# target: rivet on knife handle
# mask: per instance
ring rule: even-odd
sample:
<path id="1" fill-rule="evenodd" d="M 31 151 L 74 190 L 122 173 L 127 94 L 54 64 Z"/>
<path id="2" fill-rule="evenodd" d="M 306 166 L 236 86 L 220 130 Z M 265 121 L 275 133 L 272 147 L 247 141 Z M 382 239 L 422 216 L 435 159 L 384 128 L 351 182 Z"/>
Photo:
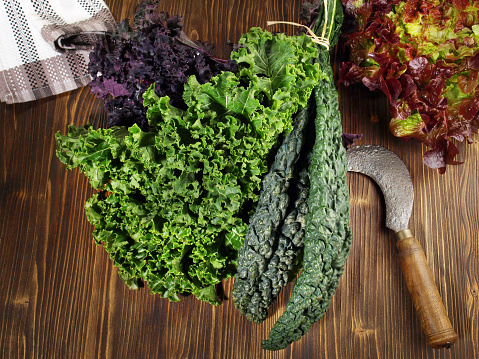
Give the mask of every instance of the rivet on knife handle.
<path id="1" fill-rule="evenodd" d="M 410 293 L 429 346 L 437 349 L 450 347 L 456 341 L 458 337 L 451 324 L 435 283 L 422 248 L 420 244 L 414 237 L 411 230 L 407 229 L 395 233 L 397 240 L 396 245 L 398 252 L 398 260 L 404 276 L 408 289 Z"/>

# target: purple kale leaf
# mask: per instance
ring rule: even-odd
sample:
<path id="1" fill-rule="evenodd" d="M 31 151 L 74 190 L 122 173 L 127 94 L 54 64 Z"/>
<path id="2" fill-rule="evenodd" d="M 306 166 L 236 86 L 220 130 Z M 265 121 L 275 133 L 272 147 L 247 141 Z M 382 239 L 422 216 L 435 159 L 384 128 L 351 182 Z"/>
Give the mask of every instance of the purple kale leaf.
<path id="1" fill-rule="evenodd" d="M 361 139 L 363 136 L 363 134 L 362 134 L 343 133 L 342 134 L 342 143 L 345 149 L 346 147 L 346 150 L 349 146 L 353 146 L 355 144 L 356 140 Z"/>

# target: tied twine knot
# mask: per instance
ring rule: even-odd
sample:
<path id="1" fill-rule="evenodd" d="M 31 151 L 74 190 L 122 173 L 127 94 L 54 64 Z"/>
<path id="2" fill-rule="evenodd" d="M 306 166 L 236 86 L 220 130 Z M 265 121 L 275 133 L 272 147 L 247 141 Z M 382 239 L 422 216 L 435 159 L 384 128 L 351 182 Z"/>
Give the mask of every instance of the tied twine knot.
<path id="1" fill-rule="evenodd" d="M 287 24 L 301 27 L 305 28 L 312 39 L 313 42 L 323 46 L 329 51 L 330 46 L 329 39 L 325 37 L 327 22 L 327 21 L 324 22 L 324 26 L 323 27 L 321 36 L 317 36 L 310 28 L 304 25 L 298 23 L 286 21 L 267 21 L 267 26 L 268 26 L 281 23 L 283 24 Z M 325 12 L 325 19 L 329 18 L 328 17 L 328 10 L 327 1 L 323 0 Z"/>
<path id="2" fill-rule="evenodd" d="M 286 21 L 267 21 L 268 26 L 281 23 L 282 24 L 286 24 L 303 27 L 307 30 L 313 42 L 321 45 L 325 47 L 329 51 L 330 44 L 328 39 L 322 36 L 318 37 L 310 28 L 304 25 L 298 23 Z"/>

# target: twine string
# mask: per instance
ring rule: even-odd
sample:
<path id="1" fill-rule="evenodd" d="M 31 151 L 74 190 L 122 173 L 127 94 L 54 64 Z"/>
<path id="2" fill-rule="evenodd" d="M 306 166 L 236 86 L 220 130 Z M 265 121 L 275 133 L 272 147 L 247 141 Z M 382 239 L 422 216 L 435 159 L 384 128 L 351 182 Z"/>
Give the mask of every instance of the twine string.
<path id="1" fill-rule="evenodd" d="M 283 21 L 267 21 L 267 26 L 273 25 L 276 24 L 287 24 L 301 27 L 305 28 L 312 39 L 313 42 L 323 46 L 329 51 L 330 45 L 328 38 L 325 37 L 327 25 L 328 14 L 328 10 L 327 1 L 323 0 L 324 4 L 325 13 L 325 17 L 326 21 L 325 20 L 324 25 L 322 31 L 321 36 L 317 36 L 309 27 L 295 22 Z"/>

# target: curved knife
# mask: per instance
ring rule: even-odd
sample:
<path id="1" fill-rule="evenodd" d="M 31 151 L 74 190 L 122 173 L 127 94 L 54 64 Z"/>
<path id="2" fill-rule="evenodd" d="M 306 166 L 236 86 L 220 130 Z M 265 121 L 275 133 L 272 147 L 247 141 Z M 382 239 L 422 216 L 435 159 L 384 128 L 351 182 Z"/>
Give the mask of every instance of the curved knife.
<path id="1" fill-rule="evenodd" d="M 428 345 L 433 348 L 449 348 L 458 338 L 452 326 L 436 286 L 421 245 L 415 238 L 408 225 L 412 211 L 414 196 L 413 186 L 409 171 L 400 158 L 392 152 L 381 146 L 367 145 L 360 145 L 347 149 L 347 161 L 348 171 L 359 172 L 371 177 L 379 186 L 384 196 L 386 207 L 386 226 L 394 231 L 396 236 L 396 247 L 398 251 L 398 260 L 407 284 L 423 329 L 426 335 Z"/>

